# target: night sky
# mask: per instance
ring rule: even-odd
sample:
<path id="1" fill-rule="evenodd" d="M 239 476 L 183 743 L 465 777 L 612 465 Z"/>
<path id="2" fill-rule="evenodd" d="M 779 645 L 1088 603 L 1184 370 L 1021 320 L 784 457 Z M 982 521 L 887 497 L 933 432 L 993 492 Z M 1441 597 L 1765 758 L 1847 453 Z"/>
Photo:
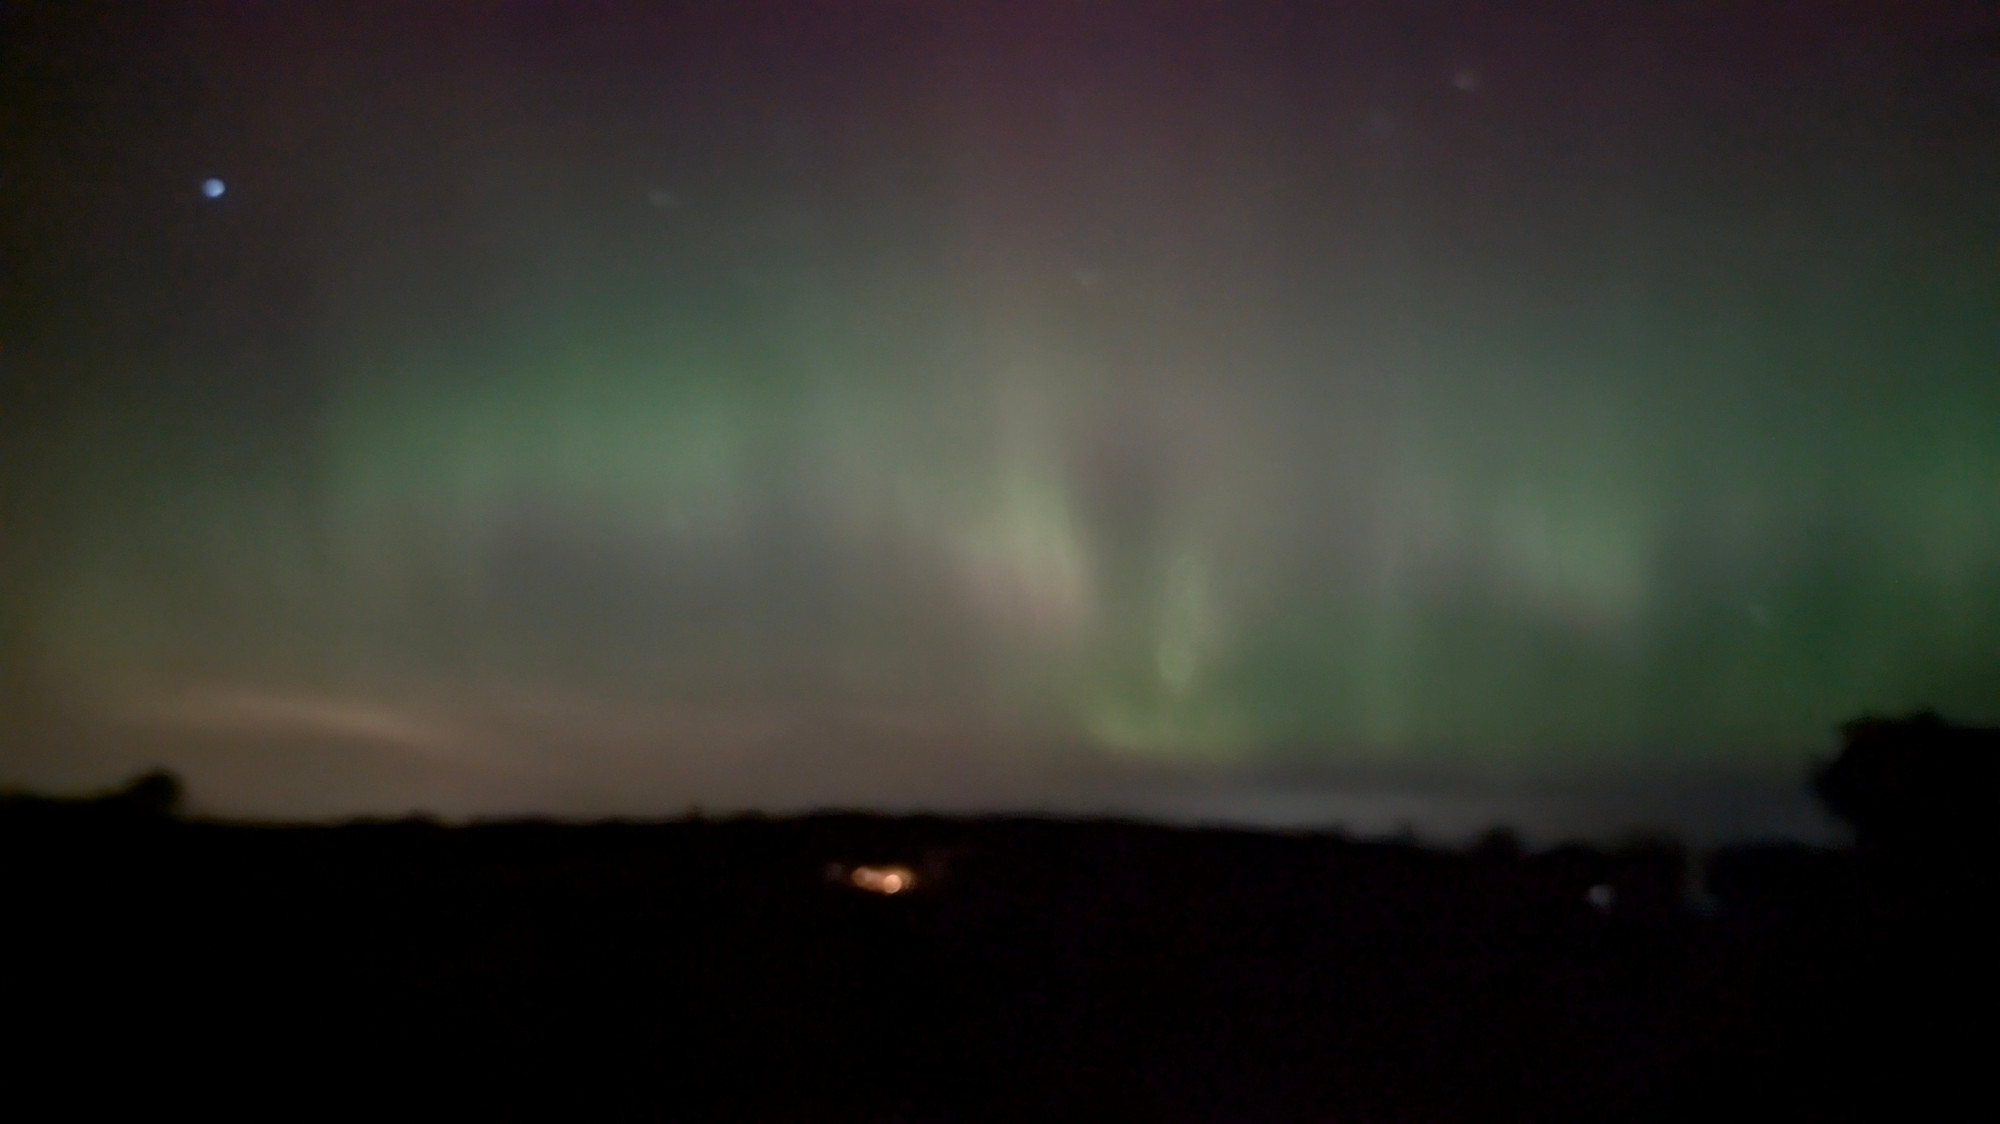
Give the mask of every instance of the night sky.
<path id="1" fill-rule="evenodd" d="M 1113 812 L 1450 833 L 1503 817 L 1538 833 L 1662 827 L 1702 835 L 1815 832 L 1800 777 L 1849 717 L 1932 707 L 1957 720 L 2000 722 L 2000 5 L 1987 2 L 1060 3 L 239 3 L 4 5 L 0 32 L 0 785 L 87 790 L 160 762 L 185 776 L 195 809 L 233 816 L 647 814 L 827 806 Z"/>

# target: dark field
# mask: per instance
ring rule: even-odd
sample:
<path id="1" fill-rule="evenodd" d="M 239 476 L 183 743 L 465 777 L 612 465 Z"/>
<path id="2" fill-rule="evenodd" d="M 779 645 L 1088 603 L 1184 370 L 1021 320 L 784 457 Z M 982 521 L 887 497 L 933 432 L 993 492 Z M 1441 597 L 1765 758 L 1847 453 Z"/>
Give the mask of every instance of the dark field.
<path id="1" fill-rule="evenodd" d="M 538 1117 L 576 1113 L 671 1118 L 1452 1120 L 1941 1118 L 1922 1108 L 1974 1090 L 1988 1100 L 1991 923 L 1981 919 L 1992 867 L 1971 861 L 1918 871 L 1852 854 L 1781 847 L 1724 852 L 1706 863 L 1706 892 L 1691 897 L 1696 865 L 1670 846 L 1521 853 L 1503 837 L 1461 854 L 1386 843 L 1095 822 L 864 817 L 567 826 L 529 823 L 450 828 L 415 822 L 290 829 L 181 822 L 128 798 L 90 802 L 13 801 L 4 811 L 5 941 L 19 982 L 9 1011 L 24 1075 L 46 1061 L 82 1061 L 105 1074 L 101 1089 L 282 1115 L 352 1104 Z M 855 888 L 854 863 L 906 863 L 915 885 L 889 896 Z"/>

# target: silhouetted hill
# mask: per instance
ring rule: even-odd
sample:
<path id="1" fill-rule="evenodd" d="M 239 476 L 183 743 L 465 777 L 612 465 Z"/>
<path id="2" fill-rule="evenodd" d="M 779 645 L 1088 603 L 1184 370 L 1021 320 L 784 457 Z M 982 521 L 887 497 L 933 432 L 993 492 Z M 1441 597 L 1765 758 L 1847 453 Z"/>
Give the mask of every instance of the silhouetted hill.
<path id="1" fill-rule="evenodd" d="M 26 1065 L 87 1057 L 140 1088 L 200 1088 L 213 1111 L 329 1110 L 347 1102 L 516 1117 L 564 1115 L 761 1119 L 1679 1120 L 1756 1113 L 1790 1119 L 1930 1118 L 1923 1103 L 1965 1091 L 1983 1063 L 1953 1018 L 1984 1014 L 1993 924 L 1969 907 L 1942 916 L 1851 854 L 1792 847 L 1735 848 L 1710 862 L 1701 899 L 1690 859 L 1672 843 L 1532 851 L 1499 834 L 1462 853 L 1321 834 L 1282 835 L 1109 822 L 846 815 L 654 823 L 441 825 L 419 820 L 285 828 L 180 821 L 166 814 L 178 787 L 154 778 L 101 800 L 0 802 L 7 963 L 32 978 L 7 1010 Z"/>

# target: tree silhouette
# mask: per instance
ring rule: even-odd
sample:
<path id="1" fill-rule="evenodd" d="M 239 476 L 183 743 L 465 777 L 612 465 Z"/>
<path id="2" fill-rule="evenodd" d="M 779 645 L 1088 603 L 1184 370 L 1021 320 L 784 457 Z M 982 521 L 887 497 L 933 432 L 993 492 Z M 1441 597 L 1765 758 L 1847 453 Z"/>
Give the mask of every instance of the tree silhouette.
<path id="1" fill-rule="evenodd" d="M 1854 829 L 1859 847 L 1901 857 L 1990 848 L 2000 825 L 2000 731 L 1956 726 L 1927 710 L 1901 719 L 1866 716 L 1844 725 L 1842 753 L 1815 773 L 1812 787 L 1827 807 Z"/>
<path id="2" fill-rule="evenodd" d="M 173 815 L 179 808 L 183 797 L 183 786 L 178 776 L 164 769 L 155 769 L 135 778 L 122 789 L 107 798 L 108 802 L 133 812 L 151 816 L 166 817 Z"/>

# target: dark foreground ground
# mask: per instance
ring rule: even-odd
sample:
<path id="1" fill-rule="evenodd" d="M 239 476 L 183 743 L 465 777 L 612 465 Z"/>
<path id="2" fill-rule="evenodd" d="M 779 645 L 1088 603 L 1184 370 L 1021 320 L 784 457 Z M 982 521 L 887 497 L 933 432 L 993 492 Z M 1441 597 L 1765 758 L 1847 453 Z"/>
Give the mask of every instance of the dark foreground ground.
<path id="1" fill-rule="evenodd" d="M 1504 844 L 1453 854 L 1391 844 L 1107 823 L 860 817 L 597 826 L 385 824 L 286 829 L 191 823 L 114 802 L 16 802 L 0 805 L 0 867 L 13 1090 L 82 1061 L 99 1076 L 71 1099 L 118 1092 L 140 1100 L 283 1118 L 358 1105 L 396 1116 L 425 1105 L 453 1117 L 1116 1120 L 1978 1119 L 1992 1108 L 1991 865 L 1950 861 L 1917 871 L 1837 853 L 1778 848 L 1724 853 L 1708 866 L 1703 908 L 1683 906 L 1687 870 L 1672 848 L 1523 854 Z M 919 885 L 890 897 L 854 888 L 854 863 L 907 863 Z"/>

